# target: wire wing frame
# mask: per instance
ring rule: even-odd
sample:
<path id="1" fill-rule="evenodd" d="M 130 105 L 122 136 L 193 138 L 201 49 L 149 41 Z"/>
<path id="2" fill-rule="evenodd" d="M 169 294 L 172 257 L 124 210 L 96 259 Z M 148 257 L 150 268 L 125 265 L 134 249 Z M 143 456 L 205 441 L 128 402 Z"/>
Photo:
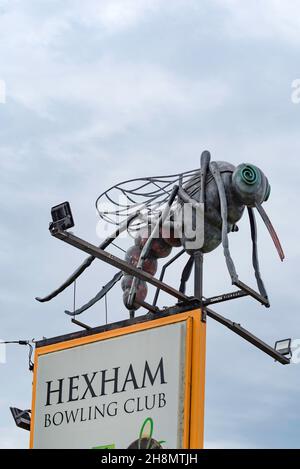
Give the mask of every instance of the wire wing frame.
<path id="1" fill-rule="evenodd" d="M 101 194 L 96 201 L 96 209 L 101 219 L 108 223 L 118 226 L 134 212 L 139 211 L 140 215 L 129 224 L 128 231 L 133 232 L 137 231 L 158 217 L 168 201 L 174 185 L 178 184 L 182 185 L 199 173 L 199 168 L 181 173 L 165 176 L 157 176 L 133 179 L 116 184 Z"/>

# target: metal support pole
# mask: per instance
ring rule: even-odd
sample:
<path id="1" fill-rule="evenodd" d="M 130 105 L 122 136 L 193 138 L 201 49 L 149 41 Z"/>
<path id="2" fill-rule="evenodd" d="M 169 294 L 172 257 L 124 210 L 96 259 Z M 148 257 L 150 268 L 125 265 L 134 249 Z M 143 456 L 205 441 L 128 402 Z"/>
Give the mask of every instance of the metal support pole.
<path id="1" fill-rule="evenodd" d="M 194 258 L 194 294 L 195 298 L 199 299 L 200 303 L 200 307 L 202 312 L 202 321 L 206 323 L 206 313 L 204 308 L 203 307 L 203 256 L 202 252 L 198 251 L 197 251 L 193 254 Z"/>

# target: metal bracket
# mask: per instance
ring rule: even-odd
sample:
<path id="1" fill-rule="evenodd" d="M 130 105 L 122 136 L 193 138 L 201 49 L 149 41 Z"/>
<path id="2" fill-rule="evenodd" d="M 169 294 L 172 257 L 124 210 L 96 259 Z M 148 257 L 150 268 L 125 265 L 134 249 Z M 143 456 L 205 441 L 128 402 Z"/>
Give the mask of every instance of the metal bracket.
<path id="1" fill-rule="evenodd" d="M 239 324 L 233 322 L 210 309 L 206 308 L 207 314 L 210 317 L 225 326 L 244 339 L 265 353 L 273 358 L 277 361 L 284 365 L 290 363 L 290 359 L 286 357 L 280 353 L 263 341 L 244 328 Z"/>
<path id="2" fill-rule="evenodd" d="M 209 305 L 223 302 L 243 297 L 248 296 L 248 295 L 249 294 L 244 291 L 238 290 L 238 291 L 227 293 L 212 297 L 204 299 L 203 304 L 205 306 L 209 306 Z"/>
<path id="3" fill-rule="evenodd" d="M 263 305 L 268 308 L 270 307 L 270 304 L 268 298 L 266 298 L 261 295 L 250 287 L 244 283 L 239 280 L 237 280 L 233 282 L 233 285 L 237 286 L 239 288 L 243 291 L 248 295 L 252 297 L 258 301 Z"/>

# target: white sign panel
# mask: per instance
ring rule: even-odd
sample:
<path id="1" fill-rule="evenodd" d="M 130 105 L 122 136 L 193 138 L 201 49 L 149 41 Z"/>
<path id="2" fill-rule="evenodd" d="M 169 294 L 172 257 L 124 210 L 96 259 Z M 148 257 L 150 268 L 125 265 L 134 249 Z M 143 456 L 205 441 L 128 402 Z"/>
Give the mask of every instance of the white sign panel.
<path id="1" fill-rule="evenodd" d="M 185 375 L 185 366 L 186 322 L 182 321 L 97 341 L 86 343 L 56 351 L 51 351 L 44 354 L 41 349 L 38 358 L 36 375 L 33 432 L 33 448 L 114 448 L 145 447 L 182 448 L 183 441 Z"/>

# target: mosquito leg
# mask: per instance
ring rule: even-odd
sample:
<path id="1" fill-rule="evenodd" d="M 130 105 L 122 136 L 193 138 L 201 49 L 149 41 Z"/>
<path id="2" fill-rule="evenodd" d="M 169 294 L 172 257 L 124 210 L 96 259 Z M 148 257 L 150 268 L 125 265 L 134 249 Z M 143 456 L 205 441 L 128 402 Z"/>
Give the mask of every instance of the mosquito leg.
<path id="1" fill-rule="evenodd" d="M 102 299 L 113 287 L 123 276 L 123 272 L 118 272 L 97 294 L 96 296 L 87 303 L 73 312 L 67 310 L 63 311 L 68 315 L 71 316 L 75 316 L 81 314 Z"/>
<path id="2" fill-rule="evenodd" d="M 194 263 L 194 257 L 192 256 L 191 255 L 187 263 L 184 268 L 182 273 L 180 286 L 179 290 L 181 293 L 185 293 L 186 288 L 186 284 L 190 277 Z"/>
<path id="3" fill-rule="evenodd" d="M 255 216 L 254 211 L 252 208 L 248 207 L 248 212 L 250 224 L 252 243 L 252 261 L 259 291 L 261 295 L 267 299 L 268 299 L 268 296 L 263 282 L 261 277 L 258 258 L 257 241 L 257 228 Z"/>
<path id="4" fill-rule="evenodd" d="M 210 159 L 211 157 L 209 152 L 208 151 L 204 151 L 201 156 L 201 161 L 200 188 L 200 203 L 205 203 L 205 196 L 206 180 L 207 172 L 209 167 Z"/>
<path id="5" fill-rule="evenodd" d="M 36 296 L 36 300 L 40 302 L 45 302 L 49 301 L 58 295 L 62 292 L 73 283 L 92 263 L 96 259 L 92 256 L 88 256 L 83 262 L 71 275 L 63 284 L 51 293 L 43 298 L 37 297 Z M 107 248 L 119 235 L 127 229 L 130 224 L 139 214 L 138 210 L 137 212 L 129 216 L 126 221 L 123 222 L 116 230 L 116 231 L 102 242 L 99 247 L 103 249 Z"/>
<path id="6" fill-rule="evenodd" d="M 233 284 L 238 280 L 238 276 L 232 259 L 230 254 L 228 238 L 228 223 L 227 219 L 228 215 L 227 201 L 225 189 L 224 185 L 218 166 L 215 162 L 210 162 L 210 170 L 215 180 L 217 187 L 219 195 L 220 200 L 222 223 L 222 243 L 227 267 Z"/>
<path id="7" fill-rule="evenodd" d="M 162 281 L 163 281 L 166 269 L 175 261 L 185 252 L 185 249 L 183 249 L 168 261 L 162 268 L 159 280 Z M 153 302 L 153 306 L 156 306 L 159 295 L 160 290 L 157 288 Z"/>
<path id="8" fill-rule="evenodd" d="M 171 206 L 173 203 L 177 195 L 179 187 L 176 184 L 173 189 L 169 198 L 166 206 L 160 215 L 150 235 L 141 252 L 137 267 L 138 268 L 142 269 L 143 263 L 150 251 L 152 242 L 155 238 L 159 236 L 159 229 L 163 224 L 169 214 Z M 139 280 L 135 277 L 132 282 L 126 306 L 130 310 L 134 309 L 133 308 L 136 292 L 137 287 Z"/>

